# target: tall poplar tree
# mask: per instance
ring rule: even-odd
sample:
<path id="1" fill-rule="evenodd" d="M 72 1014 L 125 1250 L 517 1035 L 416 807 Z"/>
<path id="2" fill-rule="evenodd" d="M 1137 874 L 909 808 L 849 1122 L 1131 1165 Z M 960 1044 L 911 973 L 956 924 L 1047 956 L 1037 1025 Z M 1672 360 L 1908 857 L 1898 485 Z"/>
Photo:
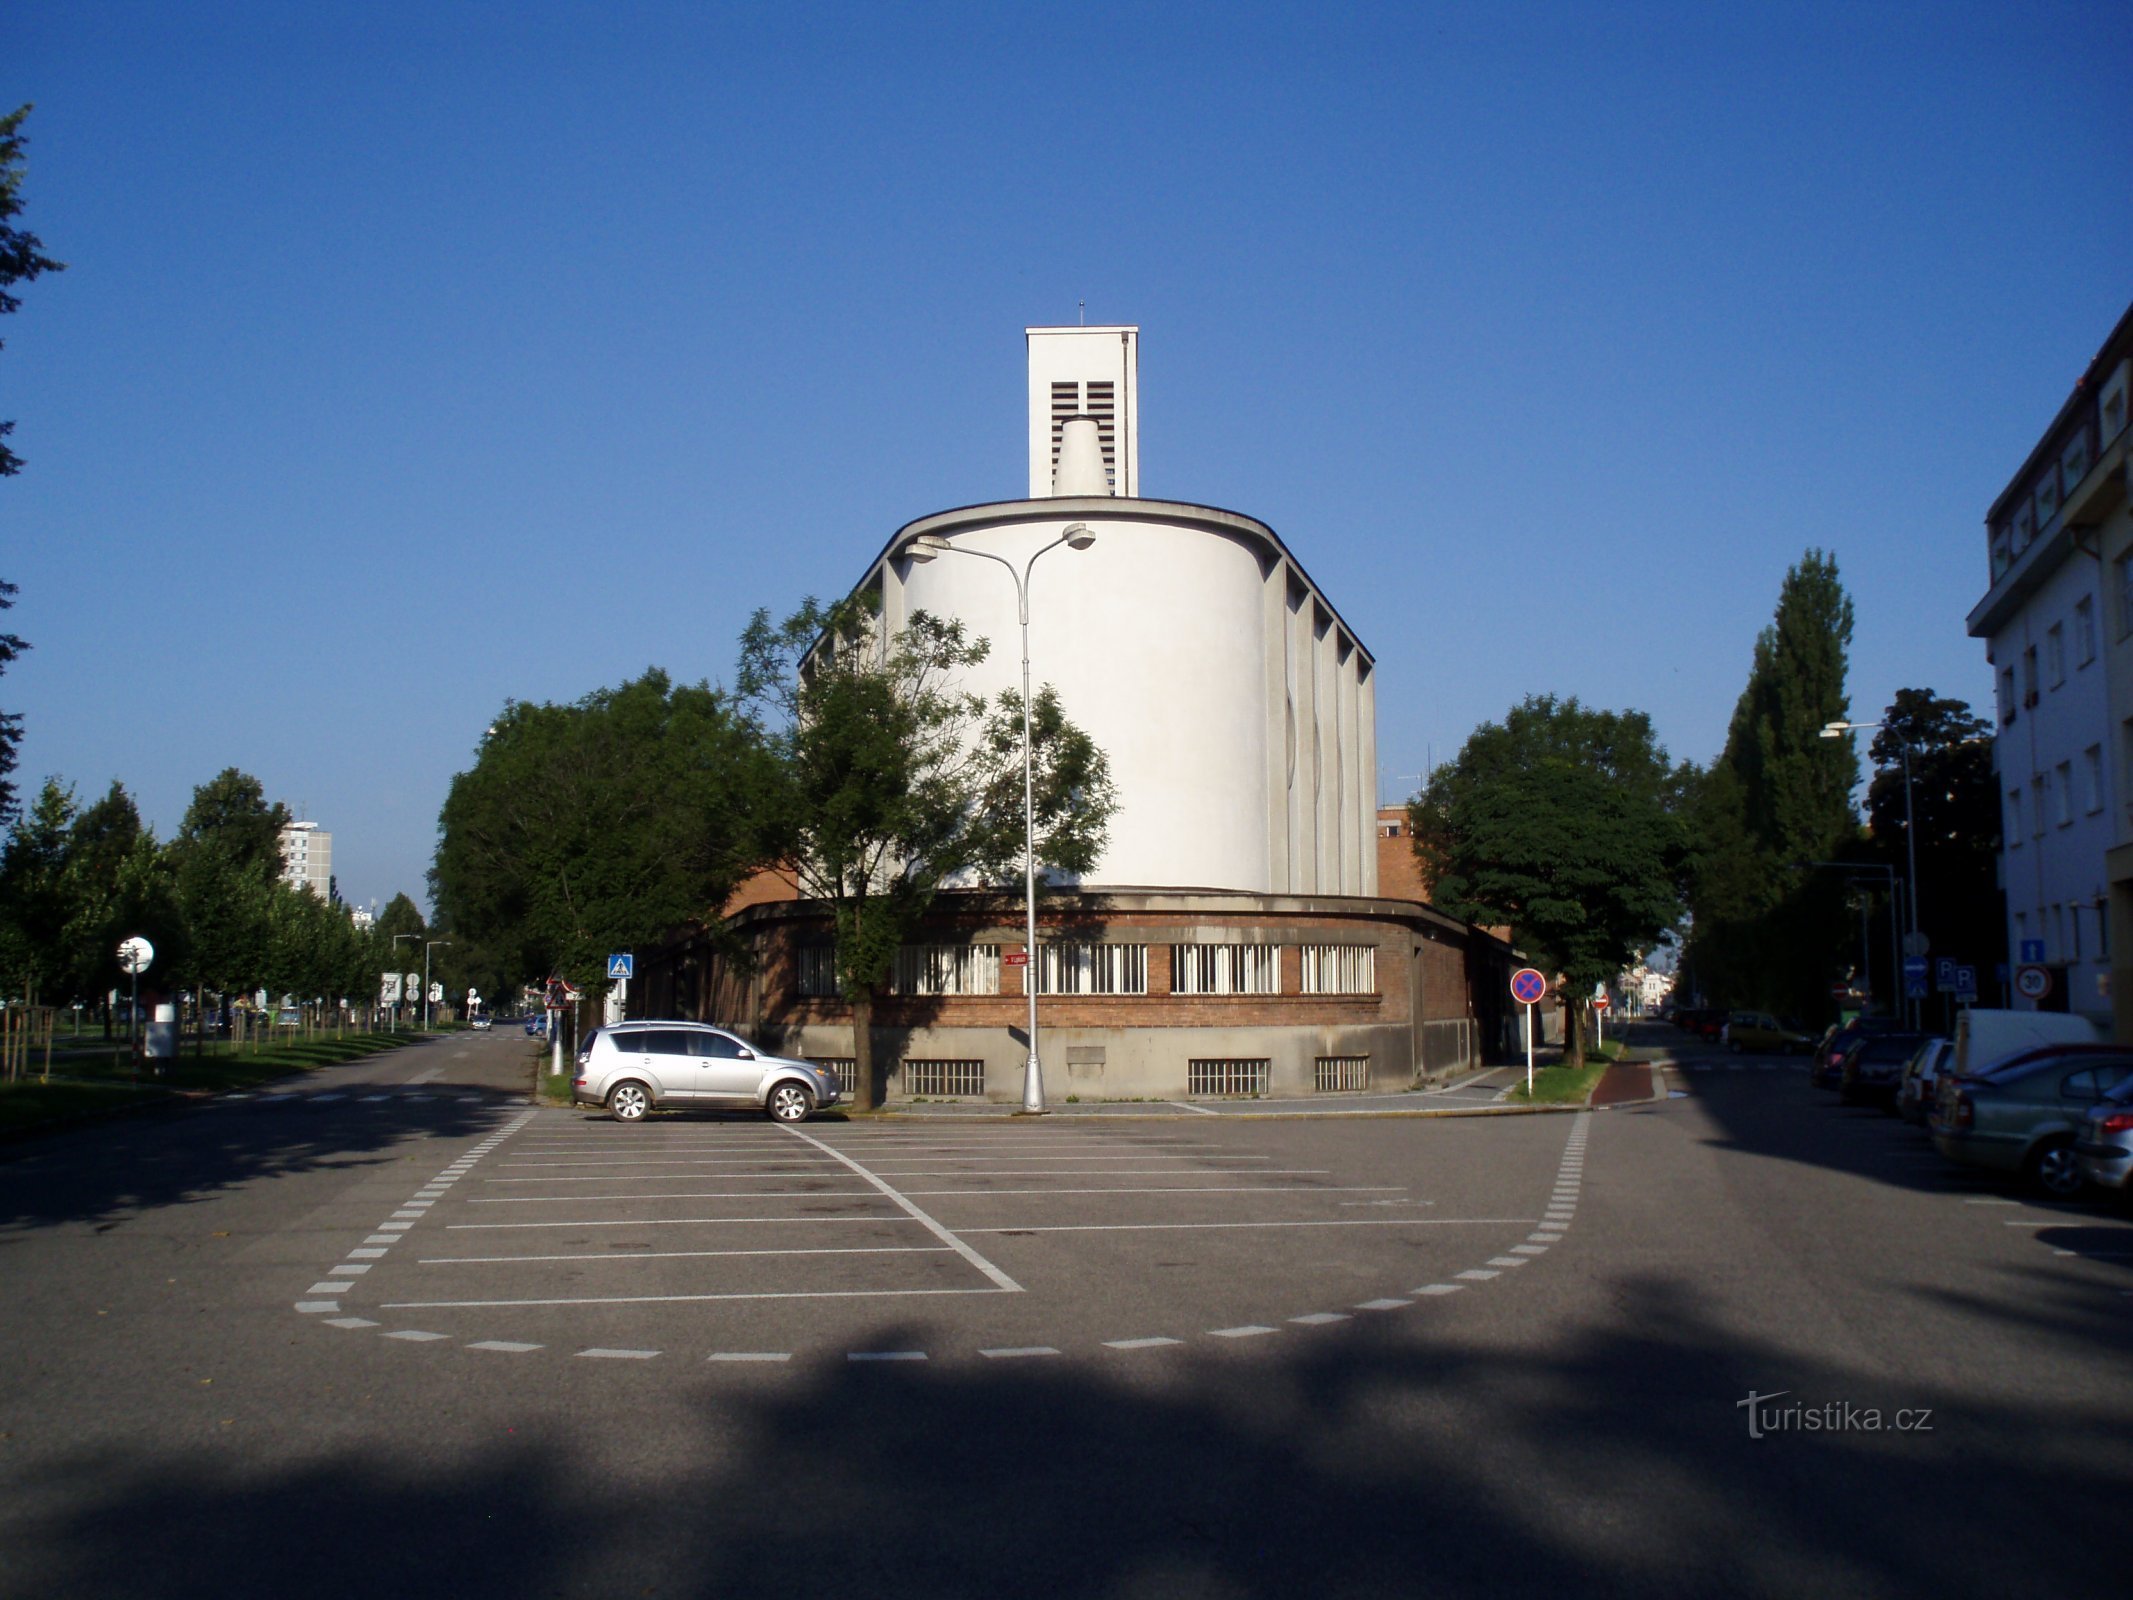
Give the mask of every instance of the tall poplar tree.
<path id="1" fill-rule="evenodd" d="M 1699 783 L 1691 809 L 1693 847 L 1687 963 L 1693 984 L 1711 1003 L 1765 1006 L 1802 1015 L 1825 1009 L 1828 981 L 1848 944 L 1843 871 L 1810 864 L 1848 859 L 1859 853 L 1858 820 L 1850 797 L 1860 778 L 1857 757 L 1850 740 L 1821 738 L 1822 727 L 1847 716 L 1846 673 L 1855 617 L 1833 554 L 1811 549 L 1785 576 L 1773 619 L 1756 640 L 1749 677 L 1733 713 L 1724 750 Z"/>

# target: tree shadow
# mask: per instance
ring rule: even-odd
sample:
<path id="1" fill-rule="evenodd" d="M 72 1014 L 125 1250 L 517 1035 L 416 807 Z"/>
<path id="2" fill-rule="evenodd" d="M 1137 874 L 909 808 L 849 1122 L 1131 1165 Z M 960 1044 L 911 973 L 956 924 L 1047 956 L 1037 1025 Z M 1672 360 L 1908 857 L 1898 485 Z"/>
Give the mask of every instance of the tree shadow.
<path id="1" fill-rule="evenodd" d="M 724 1374 L 624 1372 L 588 1363 L 532 1374 L 465 1351 L 433 1350 L 450 1375 L 369 1344 L 344 1359 L 383 1400 L 358 1443 L 327 1443 L 302 1422 L 332 1409 L 313 1399 L 282 1432 L 244 1449 L 151 1442 L 63 1447 L 12 1462 L 23 1490 L 1 1513 L 9 1593 L 197 1600 L 362 1594 L 970 1597 L 1496 1596 L 2105 1593 L 2123 1587 L 2111 1529 L 2133 1487 L 2127 1393 L 2051 1393 L 2016 1373 L 1984 1392 L 1957 1379 L 1903 1379 L 1832 1357 L 1809 1358 L 1721 1323 L 1694 1286 L 1647 1275 L 1618 1283 L 1602 1311 L 1545 1329 L 1466 1320 L 1454 1336 L 1424 1308 L 1256 1349 L 1046 1361 L 809 1365 L 745 1386 Z M 1772 1428 L 1753 1438 L 1741 1402 L 1751 1391 L 1847 1418 L 1849 1429 Z M 887 1323 L 869 1337 L 884 1349 L 924 1342 L 927 1330 Z M 451 1428 L 424 1402 L 449 1387 Z M 1899 1408 L 1924 1424 L 1897 1432 Z"/>

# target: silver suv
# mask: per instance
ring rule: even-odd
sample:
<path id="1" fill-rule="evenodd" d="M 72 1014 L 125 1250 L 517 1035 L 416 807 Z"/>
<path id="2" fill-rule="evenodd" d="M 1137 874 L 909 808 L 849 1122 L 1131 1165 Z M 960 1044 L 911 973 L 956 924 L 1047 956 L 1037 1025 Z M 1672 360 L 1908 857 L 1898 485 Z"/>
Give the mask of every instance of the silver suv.
<path id="1" fill-rule="evenodd" d="M 574 1101 L 606 1106 L 618 1121 L 635 1122 L 655 1108 L 760 1108 L 778 1122 L 802 1123 L 819 1107 L 834 1105 L 839 1097 L 838 1081 L 829 1071 L 806 1062 L 761 1054 L 734 1034 L 705 1024 L 676 1021 L 624 1022 L 594 1030 L 580 1045 L 573 1088 Z"/>

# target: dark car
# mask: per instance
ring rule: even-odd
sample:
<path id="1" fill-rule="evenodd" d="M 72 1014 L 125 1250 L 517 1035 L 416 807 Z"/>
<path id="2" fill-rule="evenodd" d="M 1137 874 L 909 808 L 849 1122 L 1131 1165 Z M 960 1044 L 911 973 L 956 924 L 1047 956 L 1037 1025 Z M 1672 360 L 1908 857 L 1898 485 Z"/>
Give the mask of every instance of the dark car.
<path id="1" fill-rule="evenodd" d="M 1835 1025 L 1823 1037 L 1813 1054 L 1809 1079 L 1814 1087 L 1832 1089 L 1839 1088 L 1844 1057 L 1863 1036 L 1897 1031 L 1898 1025 L 1890 1018 L 1864 1015 Z"/>
<path id="2" fill-rule="evenodd" d="M 1847 1105 L 1873 1101 L 1893 1108 L 1905 1066 L 1932 1035 L 1913 1032 L 1865 1033 L 1844 1053 L 1838 1075 L 1840 1100 Z"/>

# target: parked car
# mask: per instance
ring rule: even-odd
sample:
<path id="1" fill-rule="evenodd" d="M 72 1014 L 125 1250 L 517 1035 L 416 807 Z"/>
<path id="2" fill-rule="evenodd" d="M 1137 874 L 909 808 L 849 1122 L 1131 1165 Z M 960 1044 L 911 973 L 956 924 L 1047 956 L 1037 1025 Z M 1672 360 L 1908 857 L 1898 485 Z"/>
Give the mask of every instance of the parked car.
<path id="1" fill-rule="evenodd" d="M 760 1108 L 779 1122 L 802 1123 L 818 1108 L 836 1104 L 840 1094 L 834 1074 L 809 1062 L 761 1054 L 736 1034 L 705 1024 L 680 1021 L 623 1022 L 593 1030 L 580 1045 L 573 1091 L 575 1101 L 605 1106 L 618 1121 L 636 1122 L 656 1108 Z"/>
<path id="2" fill-rule="evenodd" d="M 1720 1036 L 1732 1052 L 1778 1052 L 1787 1054 L 1811 1050 L 1815 1039 L 1789 1019 L 1781 1019 L 1766 1011 L 1735 1010 L 1728 1015 Z"/>
<path id="3" fill-rule="evenodd" d="M 1932 1036 L 1911 1032 L 1865 1033 L 1845 1052 L 1839 1072 L 1839 1095 L 1845 1105 L 1879 1100 L 1893 1107 L 1900 1079 L 1905 1067 L 1922 1046 L 1930 1041 Z"/>
<path id="4" fill-rule="evenodd" d="M 478 1015 L 471 1019 L 470 1027 L 476 1031 L 489 1031 L 492 1027 L 492 1020 L 487 1015 Z"/>
<path id="5" fill-rule="evenodd" d="M 2081 1191 L 2084 1179 L 2075 1146 L 2088 1112 L 2102 1102 L 2106 1093 L 2133 1076 L 2133 1050 L 2101 1045 L 2059 1045 L 2021 1052 L 1978 1074 L 1942 1073 L 1928 1126 L 1937 1150 L 1958 1163 L 2020 1174 L 2053 1197 L 2069 1198 Z"/>
<path id="6" fill-rule="evenodd" d="M 2091 1045 L 2107 1041 L 2107 1030 L 2084 1014 L 1966 1007 L 1957 1016 L 1954 1032 L 1956 1071 L 1976 1073 L 2021 1051 L 2061 1044 Z"/>
<path id="7" fill-rule="evenodd" d="M 1896 1107 L 1898 1113 L 1905 1121 L 1922 1124 L 1930 1111 L 1939 1074 L 1952 1068 L 1954 1040 L 1936 1037 L 1922 1043 L 1906 1063 L 1898 1085 Z"/>
<path id="8" fill-rule="evenodd" d="M 1858 1040 L 1866 1035 L 1893 1032 L 1899 1027 L 1894 1020 L 1886 1017 L 1862 1015 L 1848 1021 L 1832 1025 L 1815 1049 L 1808 1081 L 1815 1087 L 1834 1089 L 1839 1086 L 1844 1056 Z"/>
<path id="9" fill-rule="evenodd" d="M 2098 1187 L 2125 1193 L 2133 1173 L 2133 1075 L 2106 1093 L 2102 1101 L 2089 1109 L 2075 1138 L 2076 1163 L 2085 1181 Z"/>

